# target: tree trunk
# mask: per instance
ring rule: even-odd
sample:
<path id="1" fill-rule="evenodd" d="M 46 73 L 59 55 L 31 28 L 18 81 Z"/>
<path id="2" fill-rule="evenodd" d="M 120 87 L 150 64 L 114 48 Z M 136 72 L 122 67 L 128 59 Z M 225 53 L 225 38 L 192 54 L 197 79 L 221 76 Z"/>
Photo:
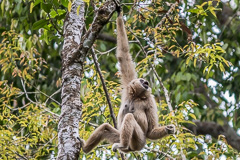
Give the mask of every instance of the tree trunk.
<path id="1" fill-rule="evenodd" d="M 77 160 L 79 156 L 80 150 L 79 131 L 79 122 L 81 118 L 82 110 L 82 103 L 80 99 L 80 89 L 81 79 L 83 71 L 83 63 L 84 57 L 82 57 L 82 61 L 72 63 L 69 65 L 69 61 L 76 52 L 78 50 L 81 40 L 83 29 L 85 25 L 84 20 L 85 7 L 85 3 L 81 0 L 76 0 L 72 5 L 71 12 L 67 14 L 64 24 L 64 41 L 63 48 L 61 53 L 62 59 L 62 90 L 61 97 L 62 101 L 61 106 L 61 113 L 59 122 L 58 127 L 58 158 L 56 159 L 63 160 L 70 160 L 74 159 Z M 80 4 L 79 14 L 77 13 L 77 9 Z"/>
<path id="2" fill-rule="evenodd" d="M 58 160 L 77 160 L 79 156 L 81 145 L 80 147 L 79 134 L 79 122 L 81 118 L 82 110 L 82 103 L 80 99 L 80 86 L 83 72 L 84 62 L 88 52 L 92 46 L 98 36 L 100 31 L 109 20 L 113 14 L 116 8 L 115 3 L 111 0 L 106 2 L 99 8 L 91 26 L 83 37 L 82 34 L 84 29 L 85 23 L 84 24 L 85 3 L 81 0 L 76 0 L 72 5 L 71 11 L 66 16 L 64 24 L 64 42 L 62 52 L 61 54 L 62 58 L 62 90 L 61 97 L 62 101 L 61 106 L 61 113 L 59 122 L 58 127 Z M 78 9 L 79 5 L 81 7 Z M 82 36 L 84 39 L 81 39 Z"/>

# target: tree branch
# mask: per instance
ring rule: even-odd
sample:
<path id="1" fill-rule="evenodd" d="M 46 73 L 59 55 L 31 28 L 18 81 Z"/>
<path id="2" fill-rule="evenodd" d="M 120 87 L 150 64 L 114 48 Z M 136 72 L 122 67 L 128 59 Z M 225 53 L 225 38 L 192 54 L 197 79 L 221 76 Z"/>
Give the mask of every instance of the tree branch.
<path id="1" fill-rule="evenodd" d="M 62 32 L 60 32 L 56 25 L 53 21 L 49 13 L 47 13 L 48 19 L 49 17 L 50 22 L 56 30 L 61 36 L 63 36 Z"/>
<path id="2" fill-rule="evenodd" d="M 102 33 L 103 34 L 99 34 L 97 38 L 97 39 L 109 42 L 116 44 L 117 42 L 116 38 L 108 34 Z"/>
<path id="3" fill-rule="evenodd" d="M 88 52 L 91 48 L 93 44 L 97 38 L 99 34 L 99 33 L 112 16 L 116 9 L 116 7 L 115 2 L 114 2 L 111 0 L 106 2 L 98 9 L 98 10 L 92 24 L 89 29 L 84 36 L 83 40 L 82 40 L 80 45 L 78 49 L 69 59 L 68 64 L 71 64 L 75 62 L 81 62 L 80 57 L 86 57 L 86 56 Z"/>
<path id="4" fill-rule="evenodd" d="M 115 128 L 117 129 L 117 125 L 115 116 L 113 110 L 113 109 L 109 95 L 107 89 L 105 82 L 103 78 L 101 70 L 98 62 L 94 52 L 94 50 L 92 47 L 91 51 L 95 66 L 101 80 L 103 87 L 107 100 L 109 106 L 110 114 L 112 118 L 113 122 Z"/>
<path id="5" fill-rule="evenodd" d="M 224 135 L 229 145 L 230 145 L 238 151 L 240 151 L 240 137 L 233 128 L 226 124 L 223 126 L 222 126 L 215 122 L 208 122 L 194 121 L 196 125 L 188 124 L 187 127 L 189 129 L 195 134 L 198 135 L 206 135 L 208 134 L 217 139 L 219 135 Z"/>
<path id="6" fill-rule="evenodd" d="M 98 62 L 94 52 L 94 50 L 92 47 L 92 51 L 91 51 L 95 66 L 98 73 L 100 77 L 103 87 L 107 100 L 109 106 L 110 114 L 112 118 L 113 122 L 115 128 L 117 129 L 117 124 L 116 119 L 114 114 L 113 109 L 109 95 L 107 89 L 105 82 L 103 78 L 101 70 Z M 125 158 L 123 153 L 120 153 L 122 160 L 126 159 Z"/>
<path id="7" fill-rule="evenodd" d="M 161 20 L 156 26 L 155 28 L 159 27 L 163 26 L 162 25 L 169 15 L 175 8 L 178 4 L 179 3 L 177 0 L 176 2 L 172 4 L 170 8 Z"/>

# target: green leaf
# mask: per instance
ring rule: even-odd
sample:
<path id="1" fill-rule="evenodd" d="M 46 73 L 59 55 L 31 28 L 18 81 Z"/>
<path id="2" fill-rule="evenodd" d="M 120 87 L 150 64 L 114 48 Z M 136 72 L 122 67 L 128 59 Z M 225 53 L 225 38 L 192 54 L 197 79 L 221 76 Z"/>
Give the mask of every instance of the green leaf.
<path id="1" fill-rule="evenodd" d="M 199 11 L 199 9 L 190 9 L 186 11 L 193 13 L 198 13 Z"/>
<path id="2" fill-rule="evenodd" d="M 42 27 L 44 26 L 49 22 L 47 20 L 43 19 L 41 20 L 40 20 L 34 23 L 33 26 L 33 30 L 36 30 L 40 28 L 44 28 Z"/>
<path id="3" fill-rule="evenodd" d="M 1 4 L 1 8 L 3 14 L 4 12 L 5 0 L 3 0 Z"/>
<path id="4" fill-rule="evenodd" d="M 42 0 L 37 0 L 34 2 L 34 6 L 38 5 L 41 1 L 42 3 Z"/>
<path id="5" fill-rule="evenodd" d="M 192 74 L 188 73 L 186 75 L 186 80 L 189 81 L 191 80 L 191 75 Z"/>
<path id="6" fill-rule="evenodd" d="M 53 18 L 54 18 L 58 15 L 55 10 L 52 9 L 50 13 L 50 17 Z"/>
<path id="7" fill-rule="evenodd" d="M 51 7 L 52 9 L 52 4 L 42 3 L 41 2 L 41 7 L 46 13 L 50 13 Z"/>
<path id="8" fill-rule="evenodd" d="M 68 0 L 61 0 L 62 5 L 67 8 L 68 6 Z"/>

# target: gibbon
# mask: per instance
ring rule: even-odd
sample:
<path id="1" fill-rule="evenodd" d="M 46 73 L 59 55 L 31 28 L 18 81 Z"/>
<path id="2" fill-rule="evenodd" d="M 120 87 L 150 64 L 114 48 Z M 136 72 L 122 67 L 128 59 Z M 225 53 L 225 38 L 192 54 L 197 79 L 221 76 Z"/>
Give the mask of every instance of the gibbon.
<path id="1" fill-rule="evenodd" d="M 113 144 L 112 149 L 114 152 L 118 150 L 126 153 L 132 151 L 138 151 L 142 149 L 146 143 L 146 139 L 154 140 L 159 139 L 169 134 L 175 133 L 175 126 L 171 125 L 163 126 L 159 127 L 158 123 L 157 106 L 154 98 L 151 92 L 148 81 L 141 78 L 137 78 L 137 74 L 135 70 L 135 66 L 132 60 L 132 58 L 129 52 L 129 48 L 127 36 L 121 12 L 117 19 L 117 58 L 120 64 L 122 90 L 121 105 L 118 115 L 117 119 L 118 125 L 117 130 L 109 124 L 105 123 L 99 126 L 92 134 L 87 141 L 81 140 L 81 145 L 84 152 L 87 153 L 91 151 L 95 146 L 103 140 L 105 140 L 112 144 Z"/>

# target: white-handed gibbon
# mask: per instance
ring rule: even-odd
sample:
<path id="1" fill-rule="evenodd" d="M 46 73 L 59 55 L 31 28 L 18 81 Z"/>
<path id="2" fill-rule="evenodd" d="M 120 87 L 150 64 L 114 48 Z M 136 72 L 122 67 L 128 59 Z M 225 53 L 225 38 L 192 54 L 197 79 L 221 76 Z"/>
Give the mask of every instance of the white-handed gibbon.
<path id="1" fill-rule="evenodd" d="M 122 90 L 121 105 L 118 115 L 117 119 L 118 125 L 117 130 L 109 124 L 105 123 L 99 126 L 92 134 L 87 141 L 81 140 L 82 149 L 86 153 L 90 152 L 95 146 L 103 140 L 107 141 L 113 145 L 112 147 L 113 151 L 119 150 L 122 152 L 138 151 L 142 149 L 146 143 L 146 139 L 154 140 L 159 139 L 169 134 L 175 133 L 175 129 L 174 125 L 170 125 L 164 126 L 159 127 L 158 120 L 157 110 L 157 106 L 154 98 L 151 92 L 148 81 L 141 78 L 137 78 L 137 74 L 135 70 L 135 66 L 132 60 L 132 58 L 129 52 L 129 48 L 127 36 L 125 29 L 124 23 L 122 18 L 122 14 L 120 14 L 117 19 L 117 58 L 120 64 Z"/>

